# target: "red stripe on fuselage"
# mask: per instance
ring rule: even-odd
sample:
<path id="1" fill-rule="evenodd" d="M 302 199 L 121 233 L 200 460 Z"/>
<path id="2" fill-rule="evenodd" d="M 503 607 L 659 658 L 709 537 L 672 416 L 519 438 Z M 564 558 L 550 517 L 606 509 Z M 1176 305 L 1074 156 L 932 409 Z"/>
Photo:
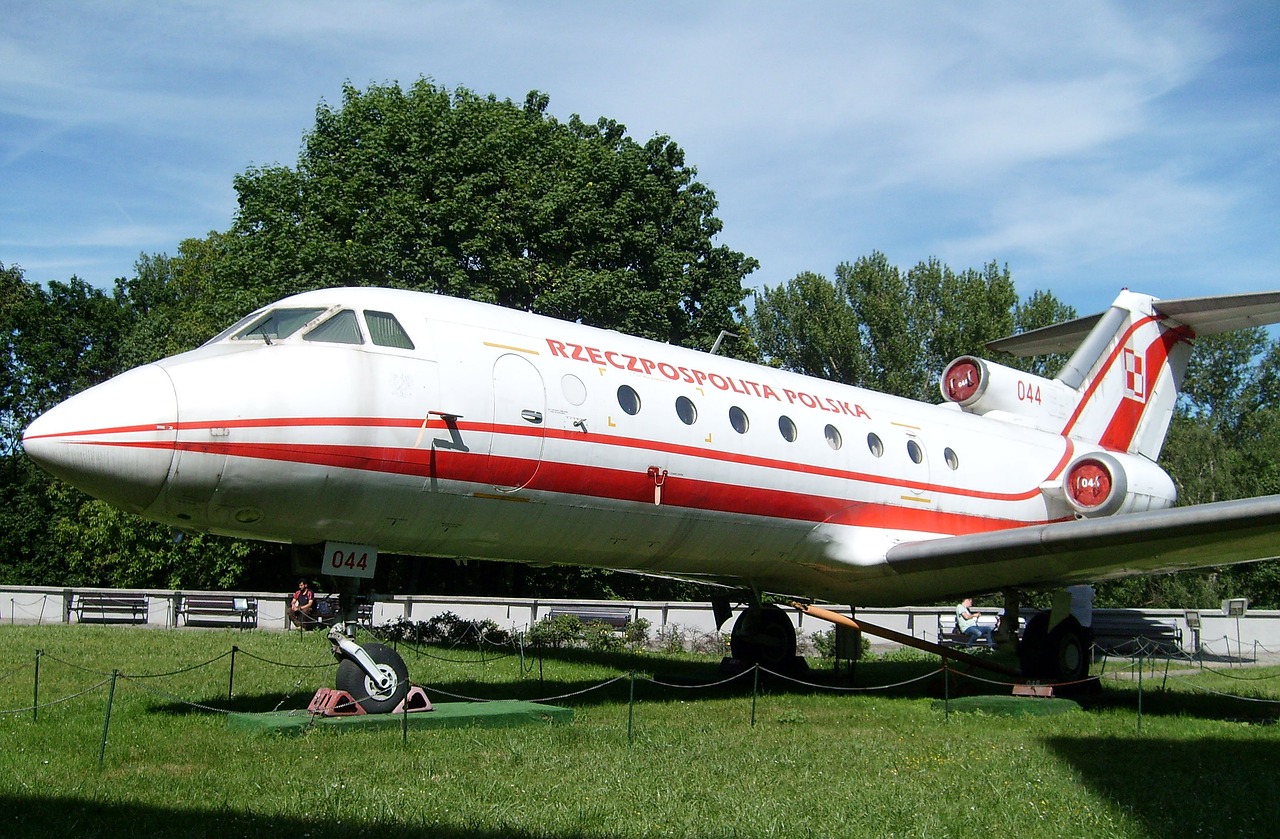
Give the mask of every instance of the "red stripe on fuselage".
<path id="1" fill-rule="evenodd" d="M 533 474 L 525 489 L 639 503 L 652 503 L 654 484 L 649 475 L 637 471 L 550 461 L 529 460 L 438 449 L 408 449 L 399 447 L 347 446 L 324 444 L 137 441 L 101 441 L 97 445 L 163 449 L 304 464 L 453 481 L 489 486 L 494 484 L 494 474 Z M 955 534 L 1005 529 L 1036 523 L 870 502 L 673 476 L 663 485 L 663 505 L 710 512 L 731 513 L 818 523 L 828 521 L 843 524 Z M 853 473 L 732 454 L 724 459 L 836 477 L 853 477 Z M 1039 492 L 1004 495 L 943 489 L 973 497 L 1021 499 Z M 705 457 L 719 457 L 725 453 L 711 453 L 689 447 L 673 446 L 671 450 Z M 866 476 L 875 483 L 896 487 L 904 485 L 878 476 Z M 1070 442 L 1054 473 L 1059 472 L 1070 456 Z M 616 442 L 608 437 L 594 442 Z M 627 443 L 642 448 L 635 440 Z"/>
<path id="2" fill-rule="evenodd" d="M 938 493 L 957 497 L 1006 502 L 1026 501 L 1040 494 L 1038 485 L 1014 492 L 998 492 L 919 481 L 778 459 L 665 442 L 595 433 L 515 425 L 457 422 L 453 425 L 431 416 L 425 429 L 437 431 L 455 428 L 462 432 L 550 438 L 577 444 L 583 443 L 658 452 L 667 454 L 858 482 L 916 492 Z M 421 419 L 367 417 L 289 417 L 237 420 L 183 421 L 171 427 L 179 432 L 217 428 L 267 428 L 272 429 L 342 427 L 418 429 L 425 426 Z M 107 428 L 45 435 L 49 437 L 74 437 L 157 431 L 156 425 Z M 1063 437 L 1063 454 L 1044 480 L 1053 480 L 1063 471 L 1074 451 L 1073 440 Z M 217 451 L 224 454 L 226 444 L 180 443 L 178 447 L 193 451 L 204 451 L 203 445 L 218 446 Z M 97 445 L 133 445 L 125 441 L 85 441 Z M 148 447 L 167 446 L 167 440 L 152 444 L 140 444 Z M 263 445 L 288 446 L 292 444 L 269 443 Z"/>

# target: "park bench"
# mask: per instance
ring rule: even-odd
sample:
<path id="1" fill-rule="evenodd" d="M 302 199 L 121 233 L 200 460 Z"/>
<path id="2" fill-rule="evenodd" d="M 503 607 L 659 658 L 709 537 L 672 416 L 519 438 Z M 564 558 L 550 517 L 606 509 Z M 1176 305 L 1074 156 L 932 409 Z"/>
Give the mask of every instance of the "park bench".
<path id="1" fill-rule="evenodd" d="M 213 627 L 236 626 L 241 629 L 257 627 L 257 598 L 243 596 L 221 595 L 183 595 L 180 601 L 177 612 L 187 626 L 202 626 Z"/>
<path id="2" fill-rule="evenodd" d="M 976 641 L 957 628 L 955 615 L 951 614 L 938 615 L 937 641 L 940 646 L 961 646 L 994 647 L 994 642 Z"/>
<path id="3" fill-rule="evenodd" d="M 144 624 L 148 622 L 149 608 L 148 596 L 113 593 L 88 592 L 73 594 L 69 610 L 77 616 L 77 621 L 83 623 L 109 623 Z"/>
<path id="4" fill-rule="evenodd" d="M 339 600 L 337 595 L 316 596 L 311 619 L 303 629 L 314 628 L 330 627 L 338 623 L 340 617 Z M 374 605 L 373 600 L 367 596 L 357 598 L 356 624 L 371 629 L 373 624 Z"/>
<path id="5" fill-rule="evenodd" d="M 548 612 L 548 618 L 553 619 L 560 616 L 570 616 L 577 617 L 583 624 L 596 623 L 604 623 L 618 630 L 624 629 L 631 620 L 631 608 L 591 607 L 577 607 L 575 608 L 561 608 L 553 609 Z"/>
<path id="6" fill-rule="evenodd" d="M 1130 656 L 1142 653 L 1162 655 L 1176 654 L 1182 651 L 1182 629 L 1175 624 L 1158 618 L 1148 616 L 1137 610 L 1094 610 L 1092 620 L 1093 644 L 1096 655 L 1117 655 Z"/>

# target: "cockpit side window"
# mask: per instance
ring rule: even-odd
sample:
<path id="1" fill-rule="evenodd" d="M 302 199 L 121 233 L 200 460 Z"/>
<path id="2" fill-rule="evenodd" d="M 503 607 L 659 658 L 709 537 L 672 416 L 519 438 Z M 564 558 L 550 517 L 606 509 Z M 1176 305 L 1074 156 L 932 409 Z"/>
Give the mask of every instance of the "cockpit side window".
<path id="1" fill-rule="evenodd" d="M 344 309 L 317 326 L 304 335 L 304 340 L 311 342 L 319 342 L 353 344 L 358 345 L 364 343 L 354 311 Z"/>
<path id="2" fill-rule="evenodd" d="M 415 348 L 412 341 L 394 316 L 390 313 L 366 310 L 364 316 L 374 345 L 411 350 Z"/>
<path id="3" fill-rule="evenodd" d="M 285 339 L 324 312 L 325 308 L 288 308 L 269 311 L 232 335 L 233 340 L 251 340 L 255 339 L 268 341 Z"/>

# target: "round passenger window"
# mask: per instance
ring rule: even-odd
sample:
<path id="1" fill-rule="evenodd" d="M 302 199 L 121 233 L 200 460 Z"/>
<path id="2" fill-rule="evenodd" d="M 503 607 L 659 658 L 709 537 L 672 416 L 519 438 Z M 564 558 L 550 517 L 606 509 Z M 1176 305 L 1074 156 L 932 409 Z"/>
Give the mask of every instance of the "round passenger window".
<path id="1" fill-rule="evenodd" d="M 623 385 L 618 388 L 617 394 L 618 402 L 623 411 L 630 415 L 636 415 L 640 409 L 640 398 L 637 392 L 631 387 L 627 385 Z"/>
<path id="2" fill-rule="evenodd" d="M 693 425 L 697 418 L 697 409 L 693 402 L 688 398 L 684 396 L 677 397 L 675 405 L 677 414 L 682 422 L 687 425 Z"/>
<path id="3" fill-rule="evenodd" d="M 914 440 L 909 440 L 907 446 L 909 456 L 914 463 L 919 464 L 923 461 L 923 451 L 920 445 Z"/>
<path id="4" fill-rule="evenodd" d="M 884 452 L 884 448 L 882 440 L 874 433 L 869 433 L 867 437 L 867 445 L 872 455 L 878 458 L 882 456 Z"/>
<path id="5" fill-rule="evenodd" d="M 578 377 L 571 374 L 567 374 L 562 377 L 562 391 L 567 401 L 576 406 L 582 405 L 586 399 L 586 386 Z"/>
<path id="6" fill-rule="evenodd" d="M 958 456 L 952 448 L 948 447 L 944 449 L 944 458 L 948 467 L 953 470 L 957 470 L 959 465 Z"/>
<path id="7" fill-rule="evenodd" d="M 829 424 L 825 426 L 824 433 L 827 444 L 834 450 L 839 450 L 842 446 L 842 436 L 840 432 L 835 426 Z"/>
<path id="8" fill-rule="evenodd" d="M 729 411 L 729 417 L 732 428 L 739 434 L 745 434 L 749 427 L 749 420 L 744 410 L 736 406 L 732 406 Z"/>
<path id="9" fill-rule="evenodd" d="M 784 415 L 779 418 L 779 429 L 782 436 L 787 442 L 794 442 L 797 438 L 798 434 L 796 424 L 788 417 Z"/>

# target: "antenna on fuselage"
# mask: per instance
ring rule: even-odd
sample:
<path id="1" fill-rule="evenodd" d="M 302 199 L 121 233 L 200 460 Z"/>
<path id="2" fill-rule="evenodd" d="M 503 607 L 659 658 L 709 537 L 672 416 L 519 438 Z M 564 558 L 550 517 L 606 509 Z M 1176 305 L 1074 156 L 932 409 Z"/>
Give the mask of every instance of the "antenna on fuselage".
<path id="1" fill-rule="evenodd" d="M 733 333 L 727 330 L 721 330 L 710 351 L 710 354 L 715 355 L 725 337 L 740 337 L 737 333 Z"/>

